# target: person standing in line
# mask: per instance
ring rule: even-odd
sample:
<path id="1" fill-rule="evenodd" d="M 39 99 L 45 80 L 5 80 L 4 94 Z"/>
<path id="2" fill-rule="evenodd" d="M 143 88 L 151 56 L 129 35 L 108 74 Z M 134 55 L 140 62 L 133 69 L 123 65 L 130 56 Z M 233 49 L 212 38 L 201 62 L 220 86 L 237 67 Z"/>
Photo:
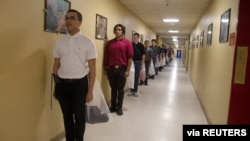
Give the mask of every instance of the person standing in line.
<path id="1" fill-rule="evenodd" d="M 135 69 L 134 82 L 134 88 L 130 90 L 130 91 L 128 95 L 129 96 L 135 95 L 133 96 L 138 97 L 137 90 L 138 92 L 138 88 L 140 73 L 140 71 L 143 65 L 145 57 L 145 51 L 144 46 L 143 44 L 139 42 L 140 37 L 139 33 L 134 33 L 134 43 L 133 41 L 134 55 L 133 60 Z"/>
<path id="2" fill-rule="evenodd" d="M 160 66 L 159 65 L 158 71 L 161 72 L 164 67 L 165 63 L 166 62 L 162 62 L 165 60 L 164 57 L 164 50 L 162 45 L 158 46 L 159 48 L 159 57 L 158 58 Z"/>
<path id="3" fill-rule="evenodd" d="M 164 43 L 163 46 L 163 56 L 165 60 L 164 65 L 165 68 L 167 65 L 167 47 Z"/>
<path id="4" fill-rule="evenodd" d="M 145 59 L 144 63 L 145 61 L 145 66 L 146 76 L 144 81 L 140 81 L 140 85 L 145 84 L 143 85 L 148 85 L 149 70 L 150 65 L 151 63 L 153 52 L 151 48 L 149 48 L 149 42 L 147 39 L 145 42 L 144 40 L 144 45 L 145 49 L 144 47 L 145 51 L 145 57 L 144 61 Z"/>
<path id="5" fill-rule="evenodd" d="M 93 89 L 96 76 L 96 57 L 97 59 L 96 47 L 92 40 L 86 36 L 82 34 L 80 30 L 80 26 L 82 23 L 82 16 L 80 12 L 73 9 L 67 11 L 65 18 L 65 22 L 68 34 L 58 39 L 54 48 L 53 53 L 54 58 L 53 73 L 59 80 L 55 86 L 55 97 L 59 102 L 63 116 L 66 137 L 66 141 L 84 141 L 85 125 L 85 103 L 90 102 L 93 98 Z"/>
<path id="6" fill-rule="evenodd" d="M 110 112 L 116 112 L 119 116 L 123 115 L 122 106 L 123 106 L 124 92 L 124 88 L 126 83 L 126 79 L 129 75 L 132 60 L 134 53 L 133 49 L 132 42 L 124 37 L 125 33 L 125 26 L 121 24 L 118 24 L 114 26 L 113 33 L 115 34 L 115 38 L 108 41 L 105 47 L 104 58 L 104 70 L 107 75 L 111 89 L 111 103 Z"/>
<path id="7" fill-rule="evenodd" d="M 155 70 L 155 74 L 158 75 L 158 66 L 156 66 L 157 61 L 160 61 L 158 60 L 159 54 L 159 47 L 157 45 L 156 39 L 152 39 L 151 41 L 152 45 L 149 47 L 153 50 L 153 54 L 152 58 Z M 152 78 L 153 79 L 154 79 L 154 75 L 150 77 Z"/>

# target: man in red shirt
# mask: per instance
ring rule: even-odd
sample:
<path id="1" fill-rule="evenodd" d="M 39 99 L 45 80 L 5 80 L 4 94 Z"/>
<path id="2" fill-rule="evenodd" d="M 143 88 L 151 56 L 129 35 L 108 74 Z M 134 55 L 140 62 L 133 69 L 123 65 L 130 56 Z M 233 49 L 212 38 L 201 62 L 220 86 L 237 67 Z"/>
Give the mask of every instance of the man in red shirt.
<path id="1" fill-rule="evenodd" d="M 123 103 L 124 95 L 124 88 L 126 83 L 126 79 L 129 75 L 132 60 L 134 53 L 133 49 L 132 42 L 124 37 L 125 33 L 125 28 L 126 27 L 121 24 L 116 24 L 113 30 L 114 35 L 115 33 L 115 38 L 108 41 L 105 47 L 104 62 L 104 67 L 109 80 L 109 82 L 111 89 L 111 103 L 110 112 L 115 112 L 119 115 L 123 115 L 122 107 Z"/>

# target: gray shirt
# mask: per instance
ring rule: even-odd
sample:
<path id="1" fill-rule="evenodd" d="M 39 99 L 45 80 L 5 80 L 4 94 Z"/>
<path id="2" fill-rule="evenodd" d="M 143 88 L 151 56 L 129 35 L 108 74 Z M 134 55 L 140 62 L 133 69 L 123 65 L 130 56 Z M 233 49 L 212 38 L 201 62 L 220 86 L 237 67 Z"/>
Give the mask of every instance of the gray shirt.
<path id="1" fill-rule="evenodd" d="M 145 47 L 145 62 L 150 62 L 152 58 L 153 54 L 153 50 L 151 48 L 147 47 L 146 49 Z"/>
<path id="2" fill-rule="evenodd" d="M 153 56 L 151 57 L 157 57 L 155 56 L 159 55 L 160 51 L 158 46 L 150 46 L 150 48 L 151 48 L 153 52 Z"/>

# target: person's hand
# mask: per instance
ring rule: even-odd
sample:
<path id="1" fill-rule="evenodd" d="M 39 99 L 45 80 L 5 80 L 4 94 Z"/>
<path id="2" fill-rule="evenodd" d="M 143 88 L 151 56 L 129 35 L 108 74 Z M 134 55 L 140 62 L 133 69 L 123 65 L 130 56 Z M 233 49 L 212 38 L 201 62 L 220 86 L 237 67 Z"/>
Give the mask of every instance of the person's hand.
<path id="1" fill-rule="evenodd" d="M 103 68 L 103 72 L 106 76 L 109 68 L 109 67 L 105 67 Z"/>
<path id="2" fill-rule="evenodd" d="M 53 92 L 53 97 L 57 100 L 58 99 L 55 94 L 55 92 Z"/>
<path id="3" fill-rule="evenodd" d="M 124 77 L 128 77 L 129 75 L 129 71 L 127 71 L 124 73 Z"/>
<path id="4" fill-rule="evenodd" d="M 142 69 L 144 69 L 144 65 L 142 63 L 141 68 Z"/>
<path id="5" fill-rule="evenodd" d="M 89 93 L 88 91 L 86 98 L 86 102 L 88 103 L 93 100 L 93 93 Z"/>
<path id="6" fill-rule="evenodd" d="M 103 68 L 103 72 L 106 76 L 107 75 L 107 71 L 104 69 Z"/>

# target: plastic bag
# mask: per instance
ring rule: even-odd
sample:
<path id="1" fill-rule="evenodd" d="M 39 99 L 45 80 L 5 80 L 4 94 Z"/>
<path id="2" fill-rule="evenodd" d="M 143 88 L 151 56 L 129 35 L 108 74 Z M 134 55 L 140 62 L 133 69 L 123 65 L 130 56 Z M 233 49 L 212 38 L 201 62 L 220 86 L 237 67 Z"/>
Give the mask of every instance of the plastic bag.
<path id="1" fill-rule="evenodd" d="M 146 74 L 145 65 L 144 63 L 140 71 L 140 80 L 143 81 L 146 79 Z"/>
<path id="2" fill-rule="evenodd" d="M 86 123 L 94 124 L 97 123 L 102 123 L 109 122 L 113 120 L 113 118 L 110 112 L 107 104 L 104 97 L 102 89 L 98 81 L 99 80 L 95 80 L 95 82 L 93 92 L 93 100 L 88 103 L 86 103 L 86 110 L 85 119 Z"/>
<path id="3" fill-rule="evenodd" d="M 167 61 L 165 61 L 167 65 L 169 62 L 169 57 L 165 57 L 167 58 L 165 60 Z"/>
<path id="4" fill-rule="evenodd" d="M 149 75 L 155 75 L 155 69 L 153 64 L 153 60 L 152 59 L 149 67 Z"/>
<path id="5" fill-rule="evenodd" d="M 126 83 L 128 87 L 129 88 L 133 89 L 134 87 L 134 81 L 135 69 L 133 61 L 132 61 L 130 70 L 129 75 L 127 78 Z"/>
<path id="6" fill-rule="evenodd" d="M 160 67 L 160 63 L 158 58 L 157 56 L 155 64 L 155 68 L 156 68 Z"/>
<path id="7" fill-rule="evenodd" d="M 160 62 L 160 66 L 162 67 L 165 66 L 165 57 L 163 57 Z"/>

